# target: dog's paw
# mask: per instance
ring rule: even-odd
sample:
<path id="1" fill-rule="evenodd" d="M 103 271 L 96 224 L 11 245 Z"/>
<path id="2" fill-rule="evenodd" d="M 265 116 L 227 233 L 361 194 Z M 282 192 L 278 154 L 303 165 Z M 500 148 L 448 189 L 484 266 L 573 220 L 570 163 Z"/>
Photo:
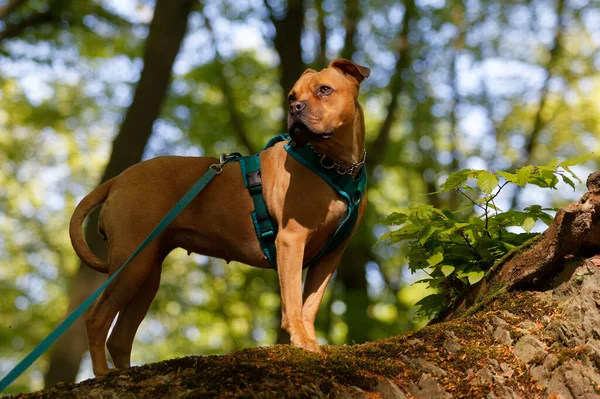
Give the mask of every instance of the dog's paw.
<path id="1" fill-rule="evenodd" d="M 316 341 L 309 341 L 311 342 L 307 342 L 303 348 L 304 349 L 308 351 L 318 353 L 321 351 L 319 345 Z"/>
<path id="2" fill-rule="evenodd" d="M 318 353 L 320 352 L 320 348 L 319 345 L 316 340 L 304 339 L 306 340 L 294 339 L 292 337 L 291 341 L 292 345 L 296 347 L 299 347 L 307 351 Z"/>

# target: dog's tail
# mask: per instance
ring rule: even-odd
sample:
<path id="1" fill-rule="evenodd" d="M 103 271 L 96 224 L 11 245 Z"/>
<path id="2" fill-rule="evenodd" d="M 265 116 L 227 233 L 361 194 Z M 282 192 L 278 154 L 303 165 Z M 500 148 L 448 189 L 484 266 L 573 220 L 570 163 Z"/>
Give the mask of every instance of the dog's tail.
<path id="1" fill-rule="evenodd" d="M 112 184 L 113 178 L 102 184 L 81 200 L 77 206 L 71 218 L 69 232 L 72 245 L 76 253 L 83 262 L 96 271 L 103 273 L 109 273 L 109 265 L 97 257 L 90 249 L 85 239 L 82 226 L 87 215 L 106 200 Z"/>

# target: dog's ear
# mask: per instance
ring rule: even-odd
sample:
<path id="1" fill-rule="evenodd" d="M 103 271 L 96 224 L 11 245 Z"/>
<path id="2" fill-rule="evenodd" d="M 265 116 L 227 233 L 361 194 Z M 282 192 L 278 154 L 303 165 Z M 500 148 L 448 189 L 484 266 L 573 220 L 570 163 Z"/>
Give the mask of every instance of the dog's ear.
<path id="1" fill-rule="evenodd" d="M 355 79 L 360 84 L 364 79 L 369 77 L 370 73 L 370 69 L 366 67 L 356 64 L 351 61 L 344 59 L 336 59 L 329 64 L 329 67 L 335 68 L 347 75 L 349 75 Z"/>

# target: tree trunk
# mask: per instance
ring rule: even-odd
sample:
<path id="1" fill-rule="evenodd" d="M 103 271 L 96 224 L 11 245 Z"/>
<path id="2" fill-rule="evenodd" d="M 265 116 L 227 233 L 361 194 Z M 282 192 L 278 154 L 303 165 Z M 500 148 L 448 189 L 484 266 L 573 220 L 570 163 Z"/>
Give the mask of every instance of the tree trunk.
<path id="1" fill-rule="evenodd" d="M 369 340 L 369 334 L 373 321 L 368 314 L 370 302 L 367 291 L 366 264 L 377 259 L 372 251 L 374 240 L 370 227 L 376 222 L 366 219 L 356 233 L 342 258 L 335 283 L 342 286 L 342 298 L 348 309 L 344 315 L 344 320 L 348 326 L 347 343 L 362 343 Z M 376 138 L 367 149 L 368 154 L 369 188 L 375 184 L 376 178 L 372 174 L 377 162 L 385 159 L 385 151 L 388 146 L 391 128 L 396 119 L 396 113 L 398 105 L 398 98 L 404 88 L 405 82 L 403 75 L 411 64 L 410 49 L 408 43 L 408 35 L 410 27 L 410 21 L 418 17 L 418 12 L 414 0 L 407 0 L 405 4 L 406 10 L 399 32 L 398 45 L 398 53 L 393 75 L 390 80 L 389 89 L 391 99 L 387 107 L 387 113 Z M 367 215 L 372 214 L 368 210 Z"/>
<path id="2" fill-rule="evenodd" d="M 302 58 L 302 52 L 301 37 L 304 26 L 305 7 L 304 0 L 288 0 L 284 16 L 276 15 L 265 0 L 265 4 L 270 11 L 270 19 L 275 29 L 275 35 L 273 39 L 273 43 L 280 60 L 279 79 L 282 92 L 282 103 L 283 115 L 287 115 L 287 95 L 300 75 L 305 71 L 306 65 Z M 285 116 L 282 121 L 281 133 L 287 132 L 287 122 Z"/>
<path id="3" fill-rule="evenodd" d="M 525 166 L 531 164 L 534 158 L 534 152 L 538 144 L 539 137 L 545 127 L 547 122 L 543 115 L 548 99 L 550 92 L 550 83 L 555 65 L 559 62 L 564 39 L 564 32 L 567 30 L 565 24 L 567 16 L 565 12 L 565 0 L 557 0 L 556 7 L 557 24 L 553 41 L 552 47 L 549 52 L 549 59 L 545 67 L 546 77 L 541 88 L 538 109 L 535 115 L 533 126 L 528 136 L 525 137 L 526 141 L 523 155 L 521 156 L 522 162 L 518 167 Z M 515 189 L 511 202 L 511 208 L 516 208 L 523 188 L 518 185 Z"/>
<path id="4" fill-rule="evenodd" d="M 368 286 L 366 276 L 366 264 L 375 259 L 372 249 L 373 245 L 373 239 L 371 229 L 372 224 L 365 220 L 358 229 L 353 237 L 350 245 L 346 248 L 337 271 L 337 276 L 335 280 L 336 285 L 341 286 L 341 294 L 340 298 L 345 304 L 347 309 L 343 316 L 344 321 L 349 329 L 346 338 L 346 343 L 363 343 L 369 340 L 369 335 L 373 322 L 368 313 L 370 302 L 367 290 Z"/>
<path id="5" fill-rule="evenodd" d="M 345 19 L 344 17 L 345 32 L 344 45 L 341 53 L 341 57 L 351 61 L 356 50 L 355 39 L 359 18 L 359 4 L 358 0 L 346 0 L 345 5 Z"/>
<path id="6" fill-rule="evenodd" d="M 133 101 L 126 114 L 125 119 L 113 143 L 113 148 L 111 156 L 101 180 L 103 182 L 117 175 L 130 166 L 141 161 L 144 150 L 151 134 L 154 122 L 158 116 L 169 86 L 172 67 L 187 28 L 188 16 L 194 3 L 194 0 L 181 0 L 173 2 L 166 0 L 158 0 L 145 45 L 144 58 L 144 67 L 134 94 Z M 83 318 L 80 318 L 56 343 L 52 351 L 49 368 L 45 376 L 45 386 L 50 387 L 61 381 L 71 382 L 75 380 L 83 354 L 88 349 Z M 68 313 L 72 312 L 95 289 L 105 280 L 105 276 L 91 270 L 81 263 L 69 293 L 70 302 Z M 100 235 L 96 233 L 99 212 L 94 212 L 89 216 L 86 232 L 86 239 L 91 249 L 100 256 L 106 257 L 106 250 Z"/>
<path id="7" fill-rule="evenodd" d="M 317 20 L 316 22 L 319 34 L 319 39 L 318 52 L 315 58 L 313 69 L 320 70 L 326 67 L 328 63 L 327 60 L 327 44 L 328 40 L 327 33 L 327 27 L 325 23 L 325 18 L 326 16 L 322 6 L 324 0 L 315 0 L 315 8 L 317 11 Z"/>
<path id="8" fill-rule="evenodd" d="M 599 398 L 600 374 L 600 307 L 598 303 L 600 296 L 600 172 L 596 172 L 588 181 L 589 192 L 580 200 L 560 211 L 554 222 L 540 238 L 527 244 L 500 260 L 474 293 L 436 323 L 413 332 L 366 344 L 337 347 L 322 347 L 323 354 L 313 354 L 286 345 L 250 349 L 223 356 L 200 357 L 192 356 L 115 372 L 103 378 L 59 387 L 44 392 L 44 398 L 124 397 L 258 397 L 415 398 L 551 398 Z M 22 398 L 41 397 L 35 394 L 18 396 Z"/>

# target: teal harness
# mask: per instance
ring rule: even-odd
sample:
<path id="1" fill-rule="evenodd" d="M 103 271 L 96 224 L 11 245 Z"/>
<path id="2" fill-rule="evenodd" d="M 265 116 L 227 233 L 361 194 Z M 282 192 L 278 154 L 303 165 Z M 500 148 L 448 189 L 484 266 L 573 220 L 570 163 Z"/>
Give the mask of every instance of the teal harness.
<path id="1" fill-rule="evenodd" d="M 314 258 L 303 265 L 309 267 L 316 263 L 320 258 L 341 246 L 349 237 L 358 219 L 358 206 L 363 196 L 367 178 L 364 166 L 358 170 L 355 177 L 341 173 L 333 163 L 327 165 L 323 162 L 324 156 L 319 154 L 313 148 L 306 146 L 296 149 L 295 142 L 289 141 L 284 147 L 288 154 L 300 163 L 319 176 L 326 182 L 346 201 L 347 211 L 342 221 L 334 233 L 325 245 Z M 228 161 L 239 162 L 245 186 L 248 190 L 253 201 L 254 209 L 251 215 L 257 236 L 264 254 L 273 268 L 277 271 L 277 262 L 275 240 L 278 230 L 277 222 L 269 215 L 263 196 L 259 153 L 243 157 L 237 153 L 229 156 Z M 273 146 L 277 143 L 290 140 L 289 135 L 279 135 L 269 140 L 263 151 Z"/>

